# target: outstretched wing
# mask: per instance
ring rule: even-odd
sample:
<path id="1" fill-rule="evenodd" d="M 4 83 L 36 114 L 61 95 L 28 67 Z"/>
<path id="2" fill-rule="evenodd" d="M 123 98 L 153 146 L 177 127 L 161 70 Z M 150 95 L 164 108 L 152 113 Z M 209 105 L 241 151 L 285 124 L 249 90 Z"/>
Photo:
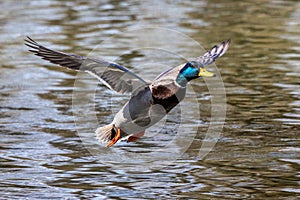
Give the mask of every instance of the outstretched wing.
<path id="1" fill-rule="evenodd" d="M 25 38 L 25 45 L 31 48 L 29 51 L 42 58 L 53 63 L 69 69 L 80 71 L 84 71 L 89 73 L 94 76 L 102 82 L 111 89 L 121 93 L 129 93 L 139 87 L 148 85 L 148 83 L 128 69 L 122 66 L 115 63 L 102 60 L 89 58 L 73 54 L 64 53 L 59 51 L 52 50 L 41 45 L 29 37 Z"/>
<path id="2" fill-rule="evenodd" d="M 195 61 L 200 63 L 203 67 L 212 63 L 218 58 L 222 56 L 227 50 L 231 41 L 229 38 L 227 41 L 223 41 L 220 45 L 215 45 L 211 50 L 207 52 L 203 55 L 195 59 Z"/>

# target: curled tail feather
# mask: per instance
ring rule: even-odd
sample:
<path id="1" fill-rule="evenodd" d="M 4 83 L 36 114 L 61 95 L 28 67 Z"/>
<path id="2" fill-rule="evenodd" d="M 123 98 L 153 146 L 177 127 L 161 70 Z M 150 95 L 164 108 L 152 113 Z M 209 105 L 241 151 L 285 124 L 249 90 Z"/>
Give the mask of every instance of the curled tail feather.
<path id="1" fill-rule="evenodd" d="M 110 142 L 114 137 L 116 133 L 114 129 L 115 128 L 114 124 L 111 123 L 111 124 L 101 127 L 97 128 L 96 133 L 95 131 L 96 135 L 97 140 L 98 140 L 103 143 L 107 143 L 106 144 Z"/>

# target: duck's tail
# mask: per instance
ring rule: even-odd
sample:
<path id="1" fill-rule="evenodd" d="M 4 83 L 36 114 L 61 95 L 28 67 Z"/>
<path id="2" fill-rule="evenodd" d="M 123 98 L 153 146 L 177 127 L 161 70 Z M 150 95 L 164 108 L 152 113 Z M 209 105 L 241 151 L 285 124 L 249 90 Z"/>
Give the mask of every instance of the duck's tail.
<path id="1" fill-rule="evenodd" d="M 121 137 L 121 130 L 115 127 L 115 126 L 112 122 L 111 124 L 101 127 L 97 128 L 96 133 L 95 131 L 96 135 L 97 140 L 98 140 L 103 143 L 107 144 L 107 147 L 109 147 L 115 144 Z"/>

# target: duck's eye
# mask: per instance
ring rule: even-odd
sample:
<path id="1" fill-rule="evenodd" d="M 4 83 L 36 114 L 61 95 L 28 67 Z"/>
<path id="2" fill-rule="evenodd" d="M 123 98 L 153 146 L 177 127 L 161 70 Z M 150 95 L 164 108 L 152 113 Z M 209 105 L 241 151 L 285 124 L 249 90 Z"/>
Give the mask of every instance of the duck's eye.
<path id="1" fill-rule="evenodd" d="M 193 62 L 188 62 L 188 66 L 192 68 L 197 68 L 197 63 L 196 63 L 192 61 Z"/>

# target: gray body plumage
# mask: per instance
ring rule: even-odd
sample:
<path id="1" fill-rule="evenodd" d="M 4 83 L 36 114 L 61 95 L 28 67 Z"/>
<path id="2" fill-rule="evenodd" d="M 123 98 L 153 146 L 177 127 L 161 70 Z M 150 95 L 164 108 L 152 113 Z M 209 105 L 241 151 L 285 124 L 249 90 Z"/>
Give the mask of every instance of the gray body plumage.
<path id="1" fill-rule="evenodd" d="M 159 121 L 173 108 L 181 101 L 183 100 L 186 92 L 186 87 L 182 87 L 176 83 L 175 79 L 169 77 L 173 77 L 174 74 L 178 74 L 178 72 L 182 67 L 181 65 L 177 67 L 170 70 L 163 76 L 159 76 L 149 85 L 137 91 L 131 98 L 115 116 L 113 122 L 113 124 L 121 129 L 124 136 L 139 133 L 144 131 Z"/>

